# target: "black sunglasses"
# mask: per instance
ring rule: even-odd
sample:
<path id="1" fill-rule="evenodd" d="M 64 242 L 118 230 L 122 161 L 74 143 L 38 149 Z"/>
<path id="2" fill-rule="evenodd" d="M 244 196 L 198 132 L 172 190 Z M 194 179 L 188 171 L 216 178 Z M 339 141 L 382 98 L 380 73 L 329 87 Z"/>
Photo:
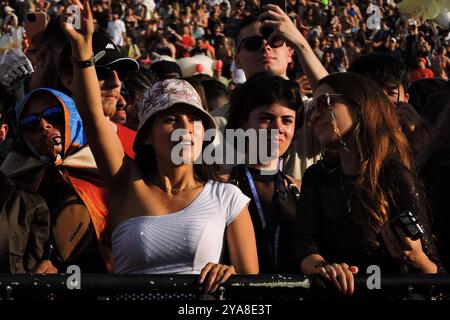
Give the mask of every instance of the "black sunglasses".
<path id="1" fill-rule="evenodd" d="M 107 66 L 104 66 L 100 67 L 96 67 L 97 78 L 101 81 L 109 79 L 112 75 L 112 74 L 114 70 L 117 74 L 120 81 L 124 81 L 126 80 L 128 75 L 128 71 L 126 70 L 121 69 L 117 69 Z"/>
<path id="2" fill-rule="evenodd" d="M 335 94 L 325 93 L 317 97 L 317 98 L 310 108 L 307 110 L 306 115 L 306 121 L 309 122 L 314 111 L 315 110 L 316 110 L 320 113 L 324 112 L 326 110 L 331 110 L 332 108 L 332 102 L 337 98 L 342 98 L 354 104 L 358 105 L 358 103 L 353 99 L 343 94 Z"/>
<path id="3" fill-rule="evenodd" d="M 41 118 L 48 122 L 52 124 L 64 124 L 64 113 L 61 107 L 57 106 L 53 106 L 46 109 L 41 113 L 39 113 L 28 115 L 22 118 L 19 123 L 19 128 L 20 132 L 25 133 L 33 133 L 39 131 Z"/>
<path id="4" fill-rule="evenodd" d="M 264 41 L 268 41 L 265 37 L 261 36 L 253 36 L 242 39 L 238 47 L 237 52 L 241 51 L 241 47 L 244 47 L 247 51 L 254 52 L 260 50 L 264 44 Z M 284 44 L 283 40 L 279 38 L 275 38 L 275 39 L 268 43 L 271 48 L 276 48 L 280 47 Z"/>

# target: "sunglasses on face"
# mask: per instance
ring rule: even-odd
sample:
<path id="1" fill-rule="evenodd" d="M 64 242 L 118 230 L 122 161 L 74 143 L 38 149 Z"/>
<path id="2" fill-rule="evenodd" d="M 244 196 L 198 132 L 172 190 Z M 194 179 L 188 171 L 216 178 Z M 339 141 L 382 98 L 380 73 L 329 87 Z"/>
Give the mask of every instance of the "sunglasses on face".
<path id="1" fill-rule="evenodd" d="M 117 73 L 119 80 L 122 81 L 126 80 L 127 76 L 127 71 L 125 70 L 120 70 L 105 66 L 106 67 L 95 67 L 96 71 L 98 80 L 103 81 L 109 79 L 113 76 L 113 70 Z"/>
<path id="2" fill-rule="evenodd" d="M 337 98 L 346 98 L 348 97 L 342 94 L 333 94 L 325 93 L 321 95 L 320 95 L 312 105 L 306 113 L 306 120 L 308 123 L 311 119 L 313 113 L 316 109 L 319 113 L 323 113 L 326 110 L 331 110 L 332 108 L 332 102 Z M 349 99 L 349 100 L 353 102 L 353 99 Z"/>
<path id="3" fill-rule="evenodd" d="M 25 133 L 31 133 L 39 131 L 41 118 L 53 125 L 58 124 L 64 124 L 64 113 L 61 107 L 57 106 L 53 106 L 48 108 L 41 113 L 39 113 L 28 115 L 22 118 L 19 123 L 19 128 L 20 132 Z"/>
<path id="4" fill-rule="evenodd" d="M 263 47 L 264 43 L 264 42 L 268 40 L 262 36 L 253 36 L 246 38 L 242 39 L 237 51 L 238 53 L 243 46 L 247 51 L 254 52 L 259 50 Z M 284 43 L 283 39 L 276 38 L 272 41 L 268 43 L 271 48 L 277 48 L 281 47 Z"/>

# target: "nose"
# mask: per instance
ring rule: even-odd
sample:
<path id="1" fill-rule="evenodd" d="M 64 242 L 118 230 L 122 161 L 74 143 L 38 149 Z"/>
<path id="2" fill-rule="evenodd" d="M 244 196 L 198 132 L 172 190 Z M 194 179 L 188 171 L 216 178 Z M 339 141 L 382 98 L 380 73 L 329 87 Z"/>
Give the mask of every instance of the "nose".
<path id="1" fill-rule="evenodd" d="M 268 40 L 266 39 L 264 39 L 263 45 L 262 47 L 264 51 L 271 51 L 272 49 L 272 48 L 269 44 Z"/>
<path id="2" fill-rule="evenodd" d="M 51 124 L 44 119 L 42 116 L 39 121 L 40 127 L 43 131 L 48 130 L 52 128 L 53 128 L 52 124 Z"/>
<path id="3" fill-rule="evenodd" d="M 320 113 L 318 111 L 316 107 L 310 107 L 312 108 L 308 111 L 309 115 L 307 119 L 307 121 L 311 126 L 315 126 L 314 125 L 320 117 Z"/>
<path id="4" fill-rule="evenodd" d="M 273 129 L 278 130 L 278 133 L 281 134 L 284 132 L 284 126 L 281 118 L 278 118 L 271 122 L 270 129 Z"/>
<path id="5" fill-rule="evenodd" d="M 105 81 L 105 85 L 109 88 L 116 88 L 121 86 L 121 82 L 117 72 L 116 70 L 112 70 L 109 76 Z"/>
<path id="6" fill-rule="evenodd" d="M 182 129 L 186 129 L 189 133 L 192 133 L 193 131 L 193 125 L 194 125 L 190 120 L 188 116 L 184 115 L 182 116 L 181 116 L 178 122 L 179 123 L 178 128 Z"/>

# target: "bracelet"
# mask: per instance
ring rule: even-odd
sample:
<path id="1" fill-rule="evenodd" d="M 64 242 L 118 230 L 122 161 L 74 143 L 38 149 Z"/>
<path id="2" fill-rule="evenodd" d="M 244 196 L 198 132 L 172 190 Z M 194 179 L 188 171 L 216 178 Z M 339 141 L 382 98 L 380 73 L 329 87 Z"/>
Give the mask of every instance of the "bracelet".
<path id="1" fill-rule="evenodd" d="M 92 54 L 92 56 L 87 60 L 78 60 L 73 57 L 72 56 L 72 61 L 74 65 L 75 66 L 82 69 L 83 68 L 87 68 L 93 66 L 94 66 L 95 62 L 94 58 L 94 54 Z"/>

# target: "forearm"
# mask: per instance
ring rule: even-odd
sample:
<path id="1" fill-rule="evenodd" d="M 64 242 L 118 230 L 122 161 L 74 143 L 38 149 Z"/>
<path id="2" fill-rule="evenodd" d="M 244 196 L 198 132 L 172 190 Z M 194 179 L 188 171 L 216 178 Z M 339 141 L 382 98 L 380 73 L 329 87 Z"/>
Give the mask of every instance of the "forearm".
<path id="1" fill-rule="evenodd" d="M 315 90 L 317 87 L 320 80 L 328 75 L 327 71 L 313 51 L 308 42 L 303 38 L 294 43 L 294 48 L 298 55 L 302 69 L 303 69 L 312 89 Z"/>
<path id="2" fill-rule="evenodd" d="M 436 264 L 428 258 L 428 257 L 424 252 L 423 254 L 419 260 L 419 261 L 416 267 L 421 270 L 422 270 L 423 273 L 430 274 L 434 274 L 438 272 L 438 268 Z"/>
<path id="3" fill-rule="evenodd" d="M 104 119 L 99 84 L 94 66 L 86 68 L 80 68 L 74 65 L 73 69 L 74 99 L 76 102 L 79 112 L 83 119 L 90 119 L 90 121 L 85 121 L 84 125 L 86 129 L 91 125 L 99 122 L 96 121 L 105 121 Z M 92 49 L 80 50 L 73 48 L 73 57 L 78 60 L 88 60 L 92 55 Z"/>

